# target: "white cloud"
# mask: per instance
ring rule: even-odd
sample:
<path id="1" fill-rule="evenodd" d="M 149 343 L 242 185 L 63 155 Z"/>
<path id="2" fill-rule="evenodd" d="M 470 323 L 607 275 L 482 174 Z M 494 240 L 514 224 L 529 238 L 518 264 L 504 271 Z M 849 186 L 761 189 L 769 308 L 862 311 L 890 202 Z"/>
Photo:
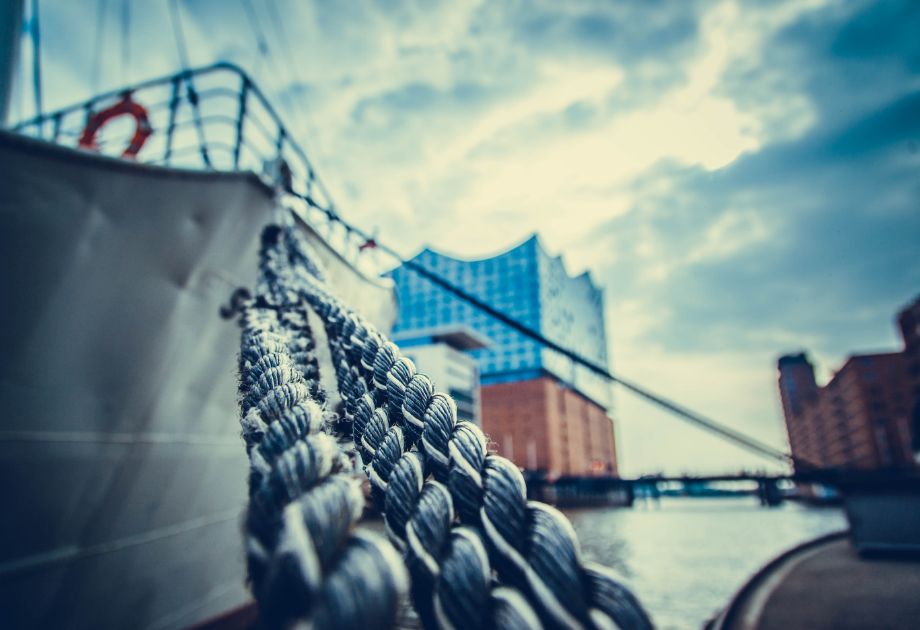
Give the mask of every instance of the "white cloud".
<path id="1" fill-rule="evenodd" d="M 685 257 L 685 263 L 693 263 L 705 260 L 720 259 L 728 258 L 740 251 L 757 243 L 764 241 L 772 235 L 772 231 L 766 224 L 763 213 L 750 210 L 730 210 L 720 215 L 706 230 L 704 234 L 704 240 Z"/>

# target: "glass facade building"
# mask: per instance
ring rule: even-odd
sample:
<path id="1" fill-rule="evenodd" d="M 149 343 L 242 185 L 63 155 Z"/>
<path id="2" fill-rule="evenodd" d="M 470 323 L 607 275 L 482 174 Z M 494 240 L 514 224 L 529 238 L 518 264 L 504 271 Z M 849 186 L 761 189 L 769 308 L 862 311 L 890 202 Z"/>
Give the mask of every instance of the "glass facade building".
<path id="1" fill-rule="evenodd" d="M 422 250 L 413 260 L 496 309 L 558 343 L 605 367 L 608 363 L 602 290 L 595 285 L 587 272 L 573 278 L 567 273 L 560 257 L 549 256 L 534 235 L 524 242 L 496 256 L 477 260 L 460 260 L 429 249 Z M 454 324 L 466 325 L 490 340 L 489 347 L 470 351 L 479 363 L 481 383 L 485 385 L 515 382 L 551 375 L 604 408 L 609 406 L 609 385 L 605 380 L 554 351 L 545 348 L 421 276 L 402 266 L 392 272 L 399 298 L 399 314 L 393 334 L 413 332 Z"/>

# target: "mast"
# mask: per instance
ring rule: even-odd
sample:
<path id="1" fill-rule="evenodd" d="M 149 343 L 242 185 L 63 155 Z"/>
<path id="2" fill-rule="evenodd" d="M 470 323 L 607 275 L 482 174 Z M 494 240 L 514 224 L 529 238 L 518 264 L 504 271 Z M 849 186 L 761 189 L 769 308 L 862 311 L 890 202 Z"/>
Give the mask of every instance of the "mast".
<path id="1" fill-rule="evenodd" d="M 8 127 L 8 118 L 13 86 L 14 74 L 19 52 L 24 0 L 0 0 L 0 128 Z"/>

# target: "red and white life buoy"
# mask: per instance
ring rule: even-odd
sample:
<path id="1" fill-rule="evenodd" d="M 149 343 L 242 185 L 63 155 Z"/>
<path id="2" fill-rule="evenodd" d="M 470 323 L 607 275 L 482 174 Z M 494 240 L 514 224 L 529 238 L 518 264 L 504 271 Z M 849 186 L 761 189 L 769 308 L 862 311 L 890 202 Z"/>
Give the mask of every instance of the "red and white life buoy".
<path id="1" fill-rule="evenodd" d="M 106 109 L 92 115 L 88 121 L 79 141 L 79 147 L 88 149 L 97 150 L 96 136 L 101 127 L 113 119 L 125 115 L 129 115 L 134 118 L 136 123 L 135 132 L 129 144 L 121 156 L 128 158 L 135 158 L 148 138 L 153 132 L 146 109 L 131 99 L 130 94 L 126 94 L 118 103 Z"/>

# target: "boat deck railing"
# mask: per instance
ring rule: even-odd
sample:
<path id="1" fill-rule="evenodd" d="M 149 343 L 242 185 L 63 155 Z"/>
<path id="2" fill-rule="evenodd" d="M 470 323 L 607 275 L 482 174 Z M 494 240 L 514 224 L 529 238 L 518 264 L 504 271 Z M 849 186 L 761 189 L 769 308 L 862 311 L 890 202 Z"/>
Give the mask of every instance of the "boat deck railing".
<path id="1" fill-rule="evenodd" d="M 127 96 L 146 110 L 153 132 L 133 159 L 137 162 L 162 166 L 232 172 L 254 172 L 270 184 L 279 186 L 297 200 L 301 216 L 322 233 L 352 263 L 367 263 L 366 240 L 339 221 L 337 209 L 306 153 L 296 141 L 267 97 L 246 72 L 234 64 L 222 62 L 208 66 L 186 70 L 94 96 L 88 100 L 23 121 L 13 126 L 13 131 L 66 146 L 78 148 L 85 128 L 94 115 L 114 105 Z M 120 158 L 135 132 L 135 121 L 129 115 L 114 119 L 100 129 L 92 152 Z M 376 264 L 360 264 L 366 272 L 377 273 Z"/>

